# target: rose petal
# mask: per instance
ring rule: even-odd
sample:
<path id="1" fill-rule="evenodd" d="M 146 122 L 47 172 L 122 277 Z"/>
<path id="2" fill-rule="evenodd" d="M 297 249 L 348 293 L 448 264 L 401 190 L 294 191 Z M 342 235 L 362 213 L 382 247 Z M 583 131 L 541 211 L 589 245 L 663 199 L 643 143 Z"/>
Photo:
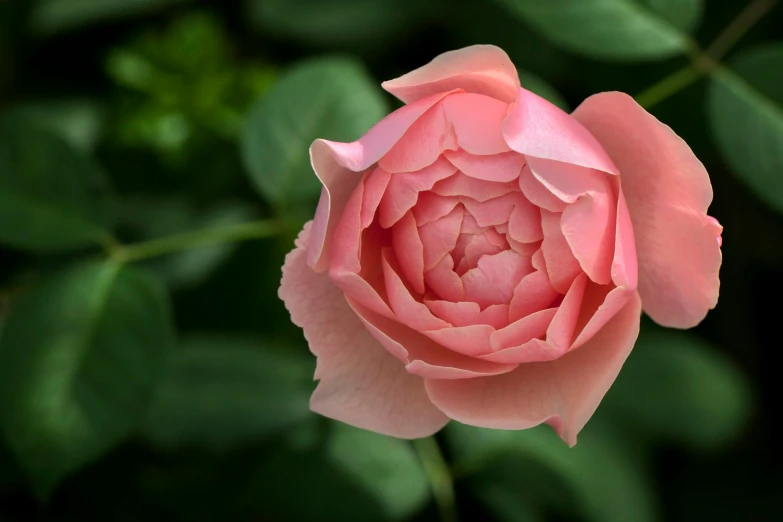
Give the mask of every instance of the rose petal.
<path id="1" fill-rule="evenodd" d="M 538 251 L 539 253 L 542 241 L 530 243 L 520 243 L 515 241 L 511 238 L 505 238 L 509 244 L 509 246 L 521 255 L 528 257 L 533 257 Z M 541 252 L 540 256 L 544 255 Z"/>
<path id="2" fill-rule="evenodd" d="M 424 246 L 424 269 L 429 270 L 438 264 L 443 257 L 454 249 L 459 235 L 464 210 L 460 207 L 456 207 L 447 215 L 441 218 L 423 225 L 418 230 L 418 234 Z M 405 251 L 400 250 L 401 253 Z"/>
<path id="3" fill-rule="evenodd" d="M 483 234 L 485 227 L 480 226 L 474 217 L 470 214 L 466 213 L 463 218 L 461 229 L 461 234 L 470 235 Z"/>
<path id="4" fill-rule="evenodd" d="M 517 203 L 518 199 L 523 197 L 518 193 L 512 193 L 496 198 L 481 202 L 466 198 L 461 200 L 468 212 L 475 220 L 480 227 L 488 227 L 498 225 L 507 224 L 510 218 L 511 213 Z"/>
<path id="5" fill-rule="evenodd" d="M 457 380 L 450 381 L 430 379 L 426 381 L 426 388 L 433 403 L 451 418 L 469 425 L 499 429 L 526 429 L 545 422 L 553 426 L 563 440 L 571 446 L 575 445 L 577 435 L 587 422 L 610 387 L 631 350 L 638 334 L 641 305 L 638 297 L 634 297 L 600 332 L 578 350 L 573 351 L 553 361 L 520 365 L 516 370 L 503 375 L 485 379 Z"/>
<path id="6" fill-rule="evenodd" d="M 582 268 L 591 279 L 601 284 L 608 284 L 611 280 L 611 266 L 614 253 L 615 231 L 616 196 L 610 184 L 609 176 L 600 171 L 554 161 L 530 157 L 528 164 L 534 177 L 560 200 L 571 204 L 562 212 L 561 227 L 564 235 L 572 252 Z"/>
<path id="7" fill-rule="evenodd" d="M 369 174 L 365 175 L 364 186 L 364 190 L 362 198 L 361 215 L 361 226 L 363 229 L 368 228 L 373 221 L 377 210 L 390 182 L 391 174 L 378 167 Z"/>
<path id="8" fill-rule="evenodd" d="M 547 273 L 545 260 L 542 248 L 539 248 L 533 255 L 531 258 L 531 262 L 535 270 Z M 543 242 L 541 244 L 543 247 Z M 547 276 L 548 279 L 548 273 Z"/>
<path id="9" fill-rule="evenodd" d="M 468 92 L 486 95 L 508 103 L 515 100 L 520 83 L 515 67 L 505 52 L 496 46 L 488 45 L 476 45 L 444 53 L 438 56 L 428 64 L 393 80 L 382 83 L 383 88 L 404 102 L 409 103 L 434 94 L 459 88 Z"/>
<path id="10" fill-rule="evenodd" d="M 471 154 L 482 155 L 491 155 L 510 151 L 501 131 L 501 126 L 506 114 L 508 105 L 488 96 L 470 93 L 456 93 L 447 97 L 443 101 L 443 105 L 446 115 L 454 130 L 460 147 Z"/>
<path id="11" fill-rule="evenodd" d="M 314 171 L 323 185 L 321 196 L 313 223 L 308 254 L 308 265 L 319 271 L 324 270 L 329 265 L 332 233 L 339 221 L 347 201 L 363 177 L 356 173 L 364 171 L 386 154 L 414 122 L 431 107 L 450 93 L 444 92 L 423 99 L 395 111 L 376 124 L 359 140 L 349 143 L 341 143 L 324 140 L 315 140 L 310 148 L 311 163 Z"/>
<path id="12" fill-rule="evenodd" d="M 635 290 L 638 284 L 638 276 L 637 255 L 633 228 L 623 191 L 618 188 L 617 216 L 616 227 L 615 252 L 612 264 L 611 278 L 615 285 Z"/>
<path id="13" fill-rule="evenodd" d="M 514 196 L 514 208 L 509 217 L 508 228 L 508 234 L 512 240 L 522 243 L 534 243 L 543 239 L 543 232 L 541 224 L 541 216 L 539 208 L 530 203 L 522 194 L 516 193 Z"/>
<path id="14" fill-rule="evenodd" d="M 332 240 L 334 248 L 331 249 L 331 258 L 329 268 L 329 278 L 347 294 L 358 300 L 377 313 L 390 317 L 394 316 L 378 290 L 378 286 L 373 285 L 379 273 L 377 263 L 381 260 L 371 257 L 378 255 L 379 240 L 374 234 L 377 224 L 370 230 L 362 231 L 361 212 L 364 190 L 364 183 L 360 183 L 349 200 L 339 224 L 335 228 Z M 365 240 L 374 244 L 362 246 Z"/>
<path id="15" fill-rule="evenodd" d="M 397 272 L 397 266 L 392 266 L 395 262 L 393 251 L 388 248 L 384 248 L 382 254 L 383 270 L 389 303 L 396 316 L 400 322 L 416 330 L 435 330 L 450 327 L 448 323 L 434 316 L 424 304 L 416 300 L 408 290 Z"/>
<path id="16" fill-rule="evenodd" d="M 509 310 L 509 320 L 513 322 L 538 311 L 550 307 L 555 300 L 560 295 L 551 285 L 545 271 L 537 270 L 524 277 L 514 289 Z"/>
<path id="17" fill-rule="evenodd" d="M 445 151 L 444 156 L 456 167 L 467 176 L 481 180 L 493 182 L 509 182 L 517 179 L 525 162 L 525 156 L 512 151 L 498 154 L 486 155 L 473 155 L 462 149 Z"/>
<path id="18" fill-rule="evenodd" d="M 492 228 L 488 228 L 484 230 L 483 235 L 487 240 L 491 244 L 503 250 L 510 248 L 510 246 L 507 240 L 505 235 L 498 232 L 495 226 Z"/>
<path id="19" fill-rule="evenodd" d="M 401 218 L 405 213 L 416 205 L 420 192 L 432 189 L 441 180 L 448 179 L 456 172 L 456 168 L 442 156 L 431 165 L 419 171 L 408 173 L 398 173 L 391 176 L 385 193 L 382 197 L 378 211 L 380 224 L 385 228 L 389 228 Z"/>
<path id="20" fill-rule="evenodd" d="M 444 347 L 422 334 L 396 322 L 373 313 L 359 304 L 349 301 L 349 303 L 372 335 L 392 354 L 403 362 L 408 372 L 422 377 L 442 379 L 461 379 L 501 374 L 512 370 L 517 366 L 513 364 L 497 364 L 462 355 Z"/>
<path id="21" fill-rule="evenodd" d="M 539 338 L 544 336 L 557 311 L 556 307 L 551 309 L 540 310 L 534 313 L 516 321 L 501 329 L 493 333 L 490 337 L 490 341 L 493 351 L 497 352 L 508 348 L 519 347 L 534 338 Z M 521 362 L 531 362 L 530 360 L 518 361 Z"/>
<path id="22" fill-rule="evenodd" d="M 485 324 L 497 329 L 503 328 L 508 325 L 508 305 L 491 305 L 482 311 L 477 303 L 469 302 L 460 302 L 458 303 L 440 300 L 425 300 L 425 303 L 432 312 L 437 316 L 455 326 L 467 326 L 481 324 Z"/>
<path id="23" fill-rule="evenodd" d="M 504 364 L 512 364 L 529 363 L 549 361 L 555 360 L 563 355 L 563 351 L 550 346 L 547 342 L 537 338 L 533 338 L 518 346 L 514 346 L 507 348 L 485 355 L 479 357 L 480 360 Z"/>
<path id="24" fill-rule="evenodd" d="M 576 332 L 578 332 L 577 336 L 571 345 L 569 349 L 576 349 L 595 335 L 628 301 L 634 293 L 633 289 L 603 285 L 598 285 L 588 282 L 581 305 L 580 316 L 577 322 Z"/>
<path id="25" fill-rule="evenodd" d="M 480 259 L 486 255 L 494 255 L 503 251 L 504 249 L 497 247 L 491 243 L 485 234 L 481 234 L 477 235 L 473 235 L 465 247 L 464 252 L 464 257 L 466 261 L 468 269 L 476 268 Z"/>
<path id="26" fill-rule="evenodd" d="M 519 183 L 520 188 L 526 198 L 532 203 L 539 207 L 552 212 L 562 212 L 566 207 L 566 203 L 558 198 L 537 179 L 532 173 L 528 164 L 522 170 L 520 174 Z"/>
<path id="27" fill-rule="evenodd" d="M 475 357 L 491 352 L 489 337 L 491 333 L 495 331 L 493 327 L 485 324 L 479 324 L 467 326 L 442 328 L 437 330 L 427 331 L 421 332 L 426 336 L 443 346 L 454 351 L 468 356 Z"/>
<path id="28" fill-rule="evenodd" d="M 456 174 L 436 183 L 431 189 L 435 194 L 442 196 L 465 196 L 480 202 L 499 197 L 517 190 L 515 183 L 500 183 L 488 182 L 457 172 Z M 457 168 L 452 165 L 455 170 Z"/>
<path id="29" fill-rule="evenodd" d="M 582 196 L 575 202 L 568 206 L 562 214 L 561 221 L 561 229 L 571 251 L 582 269 L 592 281 L 601 284 L 609 284 L 611 280 L 611 270 L 615 247 L 616 202 L 611 194 L 592 192 Z"/>
<path id="30" fill-rule="evenodd" d="M 452 212 L 457 205 L 460 204 L 460 198 L 454 197 L 446 197 L 440 196 L 431 192 L 423 192 L 419 194 L 418 203 L 411 209 L 418 225 L 421 226 L 439 219 Z"/>
<path id="31" fill-rule="evenodd" d="M 567 203 L 573 203 L 581 196 L 592 192 L 603 193 L 611 193 L 609 178 L 604 172 L 575 165 L 556 161 L 531 157 L 528 161 L 528 165 L 533 176 L 546 188 L 560 200 Z"/>
<path id="32" fill-rule="evenodd" d="M 445 149 L 457 149 L 457 137 L 451 124 L 448 120 L 443 102 L 433 106 L 411 125 L 403 135 L 385 155 L 379 159 L 378 164 L 387 171 L 394 173 L 401 173 L 418 171 L 434 163 Z"/>
<path id="33" fill-rule="evenodd" d="M 634 231 L 639 273 L 638 289 L 646 312 L 657 322 L 665 326 L 687 328 L 698 324 L 717 303 L 721 252 L 706 213 L 712 198 L 712 192 L 707 172 L 684 141 L 669 128 L 644 110 L 629 96 L 619 93 L 603 93 L 589 98 L 574 112 L 574 116 L 600 141 L 622 172 L 621 181 Z"/>
<path id="34" fill-rule="evenodd" d="M 541 248 L 550 282 L 558 292 L 565 294 L 573 281 L 582 271 L 581 267 L 570 248 L 561 228 L 561 215 L 541 209 L 542 226 L 544 238 Z"/>
<path id="35" fill-rule="evenodd" d="M 430 403 L 422 379 L 406 372 L 404 366 L 384 349 L 367 331 L 361 322 L 348 306 L 341 291 L 335 287 L 325 273 L 316 273 L 306 266 L 306 247 L 310 226 L 308 222 L 297 241 L 297 247 L 286 256 L 279 294 L 291 314 L 292 321 L 302 328 L 311 350 L 317 357 L 316 378 L 320 381 L 311 399 L 311 407 L 315 412 L 361 428 L 400 438 L 416 438 L 431 435 L 443 427 L 449 419 Z"/>
<path id="36" fill-rule="evenodd" d="M 503 135 L 510 148 L 526 156 L 554 160 L 600 170 L 612 174 L 620 174 L 597 139 L 576 120 L 551 103 L 521 87 L 514 107 L 503 123 Z"/>
<path id="37" fill-rule="evenodd" d="M 395 250 L 402 274 L 415 291 L 421 294 L 425 293 L 424 276 L 424 249 L 415 220 L 409 211 L 392 229 L 392 243 Z"/>
<path id="38" fill-rule="evenodd" d="M 573 340 L 581 310 L 587 282 L 587 277 L 583 273 L 576 277 L 557 310 L 547 330 L 546 340 L 549 345 L 563 353 L 570 347 Z"/>
<path id="39" fill-rule="evenodd" d="M 521 256 L 512 250 L 508 250 L 495 255 L 485 255 L 478 262 L 478 266 L 465 273 L 462 277 L 465 293 L 465 300 L 478 303 L 482 308 L 495 304 L 508 304 L 513 294 L 513 289 L 524 276 L 533 271 L 530 259 Z"/>
<path id="40" fill-rule="evenodd" d="M 722 235 L 723 228 L 721 224 L 715 218 L 711 216 L 707 216 L 707 227 L 711 230 L 717 241 L 719 246 L 722 246 Z"/>
<path id="41" fill-rule="evenodd" d="M 433 269 L 426 272 L 424 276 L 425 282 L 430 289 L 442 299 L 454 302 L 459 302 L 464 300 L 465 293 L 463 284 L 461 279 L 454 271 L 454 263 L 451 255 L 445 255 Z"/>

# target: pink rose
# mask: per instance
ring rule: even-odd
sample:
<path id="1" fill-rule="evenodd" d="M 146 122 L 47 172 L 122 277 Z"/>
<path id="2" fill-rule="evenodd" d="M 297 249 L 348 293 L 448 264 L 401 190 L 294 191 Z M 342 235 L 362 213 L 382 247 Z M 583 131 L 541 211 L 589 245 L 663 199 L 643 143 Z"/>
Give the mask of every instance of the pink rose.
<path id="1" fill-rule="evenodd" d="M 516 71 L 506 53 L 494 46 L 475 46 L 441 55 L 427 65 L 382 86 L 407 104 L 385 118 L 353 144 L 316 140 L 310 150 L 313 168 L 324 186 L 314 220 L 305 227 L 286 259 L 279 293 L 317 358 L 315 378 L 320 381 L 310 401 L 314 412 L 366 429 L 407 439 L 431 435 L 451 420 L 482 427 L 520 430 L 546 422 L 571 446 L 614 380 L 637 338 L 642 309 L 661 325 L 686 329 L 699 323 L 718 300 L 721 226 L 705 213 L 713 196 L 705 169 L 682 139 L 622 93 L 594 94 L 570 115 L 521 87 Z"/>

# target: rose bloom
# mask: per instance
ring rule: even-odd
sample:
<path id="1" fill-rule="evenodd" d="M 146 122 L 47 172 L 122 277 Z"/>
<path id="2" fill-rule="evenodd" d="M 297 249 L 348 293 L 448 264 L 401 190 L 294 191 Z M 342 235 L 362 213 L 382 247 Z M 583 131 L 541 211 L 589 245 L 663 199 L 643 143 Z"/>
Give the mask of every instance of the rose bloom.
<path id="1" fill-rule="evenodd" d="M 682 139 L 624 94 L 610 91 L 589 97 L 570 115 L 522 87 L 513 64 L 501 48 L 480 45 L 445 53 L 424 66 L 382 86 L 405 103 L 352 144 L 315 140 L 310 150 L 313 169 L 324 186 L 314 220 L 305 226 L 285 262 L 279 294 L 317 357 L 316 379 L 320 381 L 310 400 L 313 411 L 362 428 L 402 438 L 424 437 L 438 431 L 451 419 L 474 426 L 520 430 L 547 422 L 571 446 L 614 380 L 637 339 L 642 309 L 660 325 L 686 329 L 697 324 L 718 301 L 721 225 L 705 213 L 713 196 L 707 172 Z"/>

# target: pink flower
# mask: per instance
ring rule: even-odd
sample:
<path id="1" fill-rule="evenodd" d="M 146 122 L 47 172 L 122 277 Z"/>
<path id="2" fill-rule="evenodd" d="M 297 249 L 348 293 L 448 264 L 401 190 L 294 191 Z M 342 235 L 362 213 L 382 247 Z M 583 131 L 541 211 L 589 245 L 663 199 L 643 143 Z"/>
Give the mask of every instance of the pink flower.
<path id="1" fill-rule="evenodd" d="M 397 437 L 414 438 L 434 434 L 451 419 L 475 426 L 519 430 L 547 422 L 571 446 L 614 380 L 637 338 L 642 309 L 661 325 L 686 329 L 699 323 L 718 300 L 721 226 L 705 213 L 713 196 L 705 169 L 682 139 L 622 93 L 594 94 L 570 115 L 521 87 L 514 67 L 505 52 L 493 46 L 475 46 L 441 55 L 427 65 L 382 86 L 407 104 L 385 118 L 355 143 L 316 140 L 310 149 L 313 168 L 324 186 L 314 220 L 305 226 L 286 261 L 279 293 L 317 358 L 315 378 L 320 381 L 310 401 L 313 411 L 359 427 Z"/>

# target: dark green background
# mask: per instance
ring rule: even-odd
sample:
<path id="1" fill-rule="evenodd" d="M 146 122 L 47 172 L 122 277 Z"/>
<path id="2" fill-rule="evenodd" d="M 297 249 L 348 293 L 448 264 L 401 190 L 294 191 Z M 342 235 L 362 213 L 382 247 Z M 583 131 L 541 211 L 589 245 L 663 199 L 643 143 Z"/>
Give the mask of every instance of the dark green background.
<path id="1" fill-rule="evenodd" d="M 556 0 L 536 6 L 528 0 L 0 0 L 0 425 L 0 521 L 229 520 L 268 521 L 439 520 L 427 479 L 413 445 L 330 422 L 307 411 L 314 360 L 276 295 L 283 258 L 301 224 L 312 215 L 318 195 L 305 150 L 314 137 L 353 141 L 397 102 L 380 90 L 379 83 L 422 65 L 441 52 L 477 43 L 494 43 L 506 50 L 522 73 L 522 84 L 571 109 L 592 93 L 614 89 L 636 95 L 687 64 L 686 32 L 704 48 L 747 6 L 745 1 L 647 0 Z M 779 334 L 783 272 L 783 9 L 777 6 L 752 27 L 724 58 L 729 70 L 715 70 L 649 109 L 683 137 L 708 169 L 716 195 L 710 211 L 724 225 L 720 304 L 697 329 L 686 333 L 664 330 L 644 319 L 640 340 L 614 387 L 570 451 L 544 427 L 524 432 L 495 432 L 451 425 L 437 437 L 455 477 L 459 519 L 511 521 L 782 521 L 783 460 L 776 430 Z M 104 259 L 101 246 L 111 250 L 112 236 L 124 244 L 266 218 L 278 220 L 275 237 L 173 253 L 121 267 Z"/>

